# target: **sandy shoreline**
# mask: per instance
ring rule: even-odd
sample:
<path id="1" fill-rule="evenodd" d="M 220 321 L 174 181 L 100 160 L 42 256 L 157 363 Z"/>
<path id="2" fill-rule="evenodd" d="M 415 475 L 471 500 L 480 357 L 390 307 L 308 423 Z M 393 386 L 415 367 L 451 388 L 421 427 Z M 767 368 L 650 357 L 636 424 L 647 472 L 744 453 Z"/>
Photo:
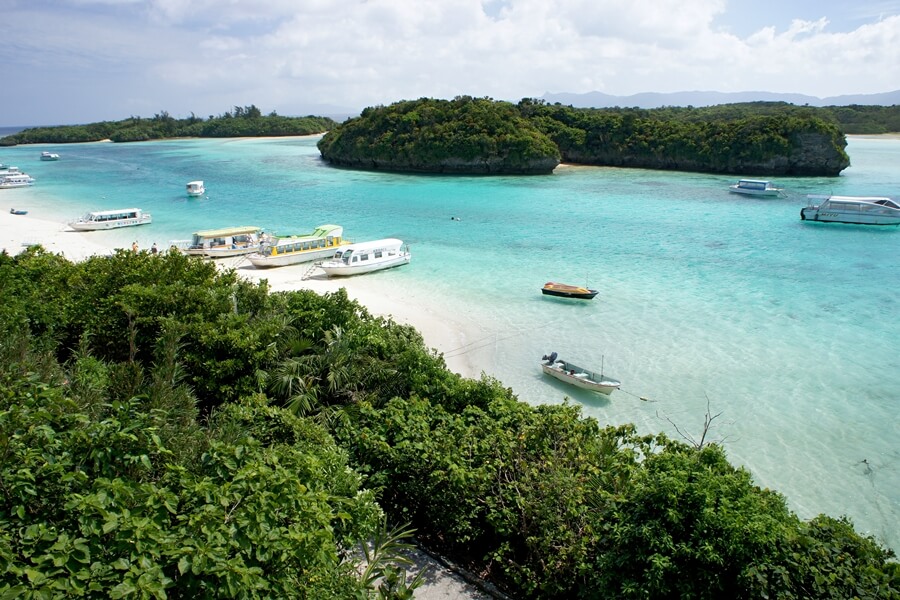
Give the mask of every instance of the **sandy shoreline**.
<path id="1" fill-rule="evenodd" d="M 477 337 L 478 332 L 440 311 L 438 307 L 429 306 L 420 301 L 416 295 L 397 287 L 390 287 L 379 281 L 377 275 L 342 279 L 328 279 L 321 270 L 314 271 L 308 279 L 303 278 L 310 268 L 310 263 L 270 269 L 256 269 L 242 257 L 217 261 L 221 268 L 233 268 L 240 276 L 253 281 L 267 280 L 272 291 L 307 289 L 323 294 L 345 288 L 349 297 L 359 302 L 373 315 L 390 318 L 399 323 L 413 326 L 421 333 L 427 345 L 440 353 L 446 353 L 462 347 Z M 78 261 L 91 256 L 112 254 L 117 247 L 121 247 L 122 231 L 85 233 L 72 230 L 61 220 L 52 221 L 28 215 L 14 215 L 5 209 L 0 211 L 0 249 L 11 255 L 17 254 L 31 244 L 39 244 L 53 253 L 61 254 L 69 260 Z M 445 359 L 449 369 L 466 377 L 479 376 L 464 354 Z"/>

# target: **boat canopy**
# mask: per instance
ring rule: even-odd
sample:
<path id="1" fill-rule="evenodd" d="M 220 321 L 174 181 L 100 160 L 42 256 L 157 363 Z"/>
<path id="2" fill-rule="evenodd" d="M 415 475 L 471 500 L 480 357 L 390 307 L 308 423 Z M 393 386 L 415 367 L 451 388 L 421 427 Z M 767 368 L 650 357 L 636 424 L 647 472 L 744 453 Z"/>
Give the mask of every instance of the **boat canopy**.
<path id="1" fill-rule="evenodd" d="M 241 227 L 236 227 L 199 231 L 192 235 L 196 238 L 211 238 L 228 237 L 238 235 L 246 235 L 259 233 L 263 230 L 259 227 L 253 226 L 243 226 Z"/>
<path id="2" fill-rule="evenodd" d="M 402 240 L 394 238 L 387 238 L 373 241 L 356 243 L 349 245 L 342 250 L 345 254 L 353 252 L 356 253 L 360 253 L 373 250 L 395 250 L 400 248 L 403 244 Z"/>
<path id="3" fill-rule="evenodd" d="M 746 190 L 761 191 L 778 190 L 771 183 L 770 181 L 764 180 L 742 179 L 738 181 L 738 182 L 733 188 Z"/>
<path id="4" fill-rule="evenodd" d="M 84 220 L 102 221 L 137 218 L 141 215 L 142 210 L 138 208 L 126 208 L 122 209 L 90 212 L 85 215 Z"/>
<path id="5" fill-rule="evenodd" d="M 808 195 L 807 198 L 810 203 L 821 203 L 826 201 L 861 204 L 875 204 L 891 208 L 900 209 L 900 203 L 892 198 L 886 197 L 843 196 L 833 195 Z"/>

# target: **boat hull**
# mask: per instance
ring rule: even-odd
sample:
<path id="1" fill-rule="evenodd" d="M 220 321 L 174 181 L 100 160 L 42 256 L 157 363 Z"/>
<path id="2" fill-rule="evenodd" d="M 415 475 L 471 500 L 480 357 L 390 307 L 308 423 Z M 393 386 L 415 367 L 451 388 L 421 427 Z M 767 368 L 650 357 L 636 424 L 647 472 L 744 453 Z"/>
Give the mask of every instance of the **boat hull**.
<path id="1" fill-rule="evenodd" d="M 733 193 L 743 195 L 762 197 L 777 197 L 781 194 L 782 190 L 777 188 L 762 190 L 755 190 L 742 188 L 738 188 L 735 186 L 730 186 L 730 192 Z"/>
<path id="2" fill-rule="evenodd" d="M 542 294 L 550 296 L 568 298 L 589 300 L 594 298 L 599 292 L 595 290 L 590 290 L 587 292 L 571 292 L 549 289 L 542 289 Z"/>
<path id="3" fill-rule="evenodd" d="M 403 254 L 372 262 L 364 265 L 356 264 L 347 265 L 339 261 L 331 261 L 324 263 L 320 266 L 327 276 L 334 277 L 350 276 L 368 273 L 396 267 L 410 263 L 410 256 L 408 252 Z"/>
<path id="4" fill-rule="evenodd" d="M 900 214 L 892 215 L 867 214 L 859 211 L 851 212 L 846 212 L 830 210 L 821 210 L 816 207 L 806 207 L 801 209 L 801 220 L 815 222 L 886 226 L 895 226 L 900 225 Z"/>
<path id="5" fill-rule="evenodd" d="M 225 258 L 250 254 L 259 251 L 260 247 L 258 244 L 244 247 L 230 248 L 232 247 L 224 248 L 220 247 L 212 248 L 186 248 L 181 250 L 184 254 L 200 256 L 208 258 Z"/>
<path id="6" fill-rule="evenodd" d="M 32 186 L 34 182 L 17 182 L 15 183 L 0 183 L 0 189 L 11 189 Z"/>
<path id="7" fill-rule="evenodd" d="M 620 387 L 621 383 L 614 379 L 598 376 L 569 364 L 560 362 L 552 364 L 541 363 L 541 366 L 544 373 L 553 377 L 562 382 L 581 388 L 597 392 L 605 395 L 609 395 L 614 391 Z"/>
<path id="8" fill-rule="evenodd" d="M 598 294 L 598 290 L 564 284 L 553 282 L 547 282 L 542 288 L 542 293 L 549 296 L 588 300 L 592 299 Z"/>
<path id="9" fill-rule="evenodd" d="M 261 268 L 268 268 L 286 266 L 327 259 L 332 257 L 339 246 L 326 247 L 327 248 L 293 252 L 274 255 L 265 255 L 257 253 L 251 254 L 248 259 L 254 267 Z"/>
<path id="10" fill-rule="evenodd" d="M 151 223 L 152 219 L 150 215 L 145 215 L 140 218 L 109 221 L 102 222 L 86 221 L 74 221 L 69 223 L 69 226 L 76 231 L 93 231 L 115 229 L 124 227 L 137 226 Z"/>

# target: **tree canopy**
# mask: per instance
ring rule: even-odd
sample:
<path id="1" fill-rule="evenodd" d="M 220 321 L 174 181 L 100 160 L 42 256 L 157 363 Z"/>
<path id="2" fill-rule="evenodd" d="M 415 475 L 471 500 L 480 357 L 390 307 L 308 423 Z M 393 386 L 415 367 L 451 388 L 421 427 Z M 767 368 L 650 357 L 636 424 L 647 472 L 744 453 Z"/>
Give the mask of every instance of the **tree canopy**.
<path id="1" fill-rule="evenodd" d="M 394 561 L 363 571 L 350 552 L 358 541 L 374 539 L 374 548 L 395 548 L 396 527 L 414 527 L 419 543 L 464 565 L 520 598 L 900 598 L 900 570 L 891 551 L 855 531 L 848 519 L 825 516 L 802 522 L 777 492 L 759 488 L 745 470 L 732 466 L 720 445 L 690 445 L 659 435 L 639 435 L 633 426 L 610 427 L 584 417 L 575 405 L 528 406 L 493 378 L 465 379 L 451 372 L 415 329 L 368 313 L 342 291 L 321 296 L 306 290 L 276 293 L 180 253 L 121 252 L 74 263 L 35 246 L 15 257 L 0 252 L 0 469 L 0 594 L 12 597 L 197 597 L 408 598 L 417 582 L 407 581 Z"/>
<path id="2" fill-rule="evenodd" d="M 451 101 L 424 99 L 365 109 L 359 117 L 344 122 L 325 134 L 318 145 L 323 158 L 332 164 L 356 168 L 416 172 L 488 174 L 509 173 L 549 173 L 560 160 L 571 163 L 721 173 L 765 173 L 781 175 L 836 175 L 849 165 L 844 137 L 830 112 L 778 103 L 748 103 L 705 108 L 623 109 L 578 109 L 525 98 L 516 105 L 484 98 L 459 97 Z"/>
<path id="3" fill-rule="evenodd" d="M 327 117 L 282 117 L 273 112 L 265 116 L 254 104 L 246 107 L 237 106 L 221 115 L 204 119 L 191 114 L 189 118 L 177 119 L 162 111 L 150 118 L 132 117 L 114 122 L 110 121 L 90 124 L 28 128 L 18 133 L 0 138 L 0 145 L 9 145 L 39 143 L 66 143 L 93 142 L 107 139 L 117 142 L 145 141 L 181 137 L 219 138 L 228 137 L 255 137 L 308 135 L 322 133 L 335 126 L 336 122 Z"/>

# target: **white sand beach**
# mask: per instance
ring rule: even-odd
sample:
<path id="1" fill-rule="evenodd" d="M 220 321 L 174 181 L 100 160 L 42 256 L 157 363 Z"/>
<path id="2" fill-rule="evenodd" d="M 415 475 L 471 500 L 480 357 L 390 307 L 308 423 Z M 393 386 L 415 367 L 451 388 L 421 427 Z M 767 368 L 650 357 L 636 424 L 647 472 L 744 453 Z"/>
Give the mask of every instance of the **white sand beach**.
<path id="1" fill-rule="evenodd" d="M 349 297 L 358 301 L 374 315 L 393 319 L 397 323 L 413 326 L 422 334 L 427 345 L 440 353 L 448 353 L 463 346 L 478 336 L 478 332 L 435 307 L 427 306 L 419 301 L 416 293 L 379 282 L 377 275 L 329 280 L 321 270 L 314 271 L 309 278 L 303 279 L 311 265 L 304 264 L 268 269 L 257 269 L 242 257 L 216 261 L 221 268 L 234 268 L 239 275 L 253 281 L 267 280 L 272 291 L 307 289 L 320 293 L 333 292 L 345 287 Z M 0 211 L 0 249 L 11 255 L 17 254 L 30 245 L 38 244 L 75 262 L 91 256 L 111 254 L 121 243 L 123 230 L 107 232 L 77 232 L 66 226 L 62 214 L 58 221 L 40 218 L 30 215 L 15 215 L 7 211 Z M 447 358 L 447 366 L 453 371 L 468 378 L 480 376 L 464 355 Z"/>

